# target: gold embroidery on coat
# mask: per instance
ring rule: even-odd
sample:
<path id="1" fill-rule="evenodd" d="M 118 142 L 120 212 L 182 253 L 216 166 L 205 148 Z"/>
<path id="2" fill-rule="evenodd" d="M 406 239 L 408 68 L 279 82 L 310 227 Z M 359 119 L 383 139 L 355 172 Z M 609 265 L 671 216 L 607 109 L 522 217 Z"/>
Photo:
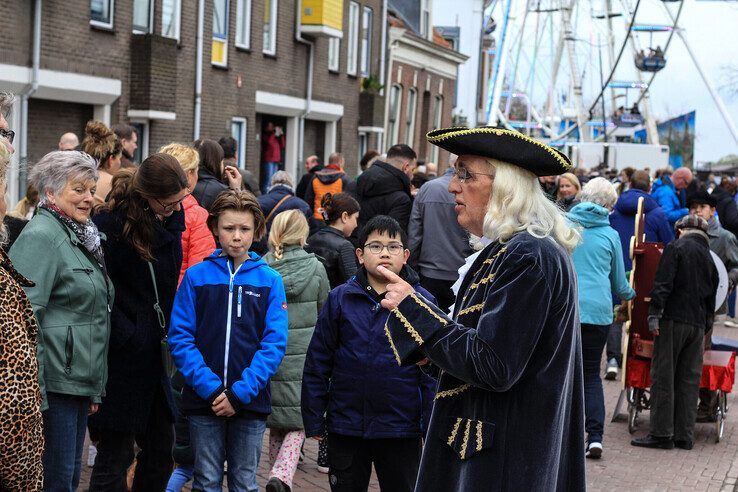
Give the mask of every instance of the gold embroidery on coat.
<path id="1" fill-rule="evenodd" d="M 436 394 L 434 399 L 437 400 L 448 397 L 455 396 L 462 393 L 472 386 L 469 384 L 465 384 L 449 390 L 440 391 Z"/>
<path id="2" fill-rule="evenodd" d="M 471 420 L 466 419 L 466 424 L 460 453 L 461 459 L 466 459 L 466 452 L 468 444 L 470 429 Z"/>
<path id="3" fill-rule="evenodd" d="M 457 318 L 463 315 L 476 311 L 480 311 L 484 308 L 484 303 L 480 303 L 466 308 L 461 310 L 458 314 Z"/>
<path id="4" fill-rule="evenodd" d="M 447 441 L 448 446 L 452 446 L 458 432 L 459 427 L 462 420 L 461 418 L 457 418 L 451 433 Z"/>
<path id="5" fill-rule="evenodd" d="M 448 321 L 433 311 L 426 303 L 422 301 L 413 293 L 411 293 L 410 296 L 417 303 L 426 310 L 444 326 L 448 324 Z"/>
<path id="6" fill-rule="evenodd" d="M 395 308 L 393 312 L 400 321 L 405 327 L 407 331 L 410 335 L 417 343 L 422 345 L 424 342 L 420 335 L 413 327 L 410 323 L 399 310 L 400 309 Z"/>
<path id="7" fill-rule="evenodd" d="M 389 317 L 386 323 L 385 322 L 384 330 L 394 355 L 398 363 L 398 365 L 401 364 L 401 360 L 396 348 L 394 344 L 387 324 L 389 320 Z"/>
<path id="8" fill-rule="evenodd" d="M 477 421 L 476 428 L 476 451 L 481 451 L 482 449 L 482 442 L 483 438 L 482 429 L 482 423 L 481 421 Z"/>

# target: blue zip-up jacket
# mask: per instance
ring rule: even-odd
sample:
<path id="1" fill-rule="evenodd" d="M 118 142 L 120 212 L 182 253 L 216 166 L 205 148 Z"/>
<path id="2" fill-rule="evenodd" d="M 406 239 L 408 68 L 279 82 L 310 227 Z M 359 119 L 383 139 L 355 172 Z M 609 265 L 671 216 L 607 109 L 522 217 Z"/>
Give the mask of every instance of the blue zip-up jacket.
<path id="1" fill-rule="evenodd" d="M 668 176 L 658 179 L 653 182 L 651 193 L 653 197 L 659 204 L 662 208 L 668 219 L 671 227 L 673 228 L 675 223 L 683 216 L 688 215 L 689 211 L 680 201 L 679 194 Z"/>
<path id="2" fill-rule="evenodd" d="M 638 201 L 640 197 L 644 197 L 645 225 L 644 230 L 647 242 L 661 242 L 665 246 L 674 239 L 674 232 L 663 210 L 652 196 L 641 190 L 631 189 L 623 193 L 615 204 L 613 211 L 609 216 L 610 224 L 619 234 L 625 270 L 630 271 L 632 267 L 629 250 L 631 238 L 634 234 L 634 227 Z"/>
<path id="3" fill-rule="evenodd" d="M 234 272 L 233 263 L 217 249 L 211 256 L 186 271 L 175 298 L 168 338 L 171 354 L 186 383 L 182 393 L 183 411 L 192 414 L 212 414 L 211 404 L 224 390 L 231 404 L 238 413 L 265 418 L 271 411 L 269 380 L 277 371 L 286 350 L 288 323 L 286 297 L 281 276 L 254 253 Z"/>
<path id="4" fill-rule="evenodd" d="M 332 290 L 320 313 L 308 350 L 303 375 L 301 405 L 306 436 L 322 435 L 324 430 L 341 435 L 368 439 L 421 437 L 427 429 L 433 404 L 436 382 L 420 370 L 419 366 L 400 367 L 385 336 L 385 324 L 389 313 L 357 278 L 363 275 L 363 268 L 356 276 Z M 418 284 L 417 273 L 406 267 L 402 273 L 408 273 L 406 280 L 427 299 L 435 303 L 435 299 Z"/>
<path id="5" fill-rule="evenodd" d="M 582 324 L 609 325 L 613 322 L 612 299 L 611 292 L 615 292 L 621 299 L 628 300 L 634 297 L 635 293 L 626 280 L 618 234 L 610 225 L 608 217 L 609 212 L 606 208 L 591 202 L 583 202 L 573 207 L 567 215 L 569 219 L 582 227 L 582 240 L 572 253 L 572 260 L 577 274 L 578 284 L 580 321 Z"/>

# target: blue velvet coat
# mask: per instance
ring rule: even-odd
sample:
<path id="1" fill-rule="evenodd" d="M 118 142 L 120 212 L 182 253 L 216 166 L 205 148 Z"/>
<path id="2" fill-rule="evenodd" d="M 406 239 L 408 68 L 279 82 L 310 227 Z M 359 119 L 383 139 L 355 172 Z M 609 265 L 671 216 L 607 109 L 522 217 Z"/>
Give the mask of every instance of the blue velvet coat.
<path id="1" fill-rule="evenodd" d="M 583 374 L 575 273 L 569 257 L 564 250 L 550 239 L 539 239 L 521 231 L 505 244 L 494 242 L 486 247 L 471 267 L 460 289 L 453 320 L 418 293 L 409 296 L 391 313 L 387 323 L 387 337 L 398 362 L 405 367 L 427 357 L 440 371 L 439 383 L 416 487 L 416 491 L 585 490 Z"/>

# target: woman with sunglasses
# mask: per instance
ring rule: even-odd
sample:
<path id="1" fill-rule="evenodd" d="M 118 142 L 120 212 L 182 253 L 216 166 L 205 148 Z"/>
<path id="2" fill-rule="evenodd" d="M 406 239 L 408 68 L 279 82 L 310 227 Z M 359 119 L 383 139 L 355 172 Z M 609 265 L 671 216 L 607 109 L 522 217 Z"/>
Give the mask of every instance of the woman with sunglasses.
<path id="1" fill-rule="evenodd" d="M 112 309 L 112 327 L 108 359 L 109 377 L 99 412 L 91 418 L 89 424 L 93 440 L 97 442 L 97 455 L 91 478 L 90 490 L 126 490 L 126 473 L 134 458 L 134 443 L 139 446 L 133 490 L 164 490 L 171 473 L 174 411 L 169 377 L 162 359 L 162 341 L 170 315 L 182 258 L 181 236 L 185 226 L 182 202 L 189 194 L 187 178 L 176 157 L 160 153 L 149 157 L 136 169 L 126 169 L 116 174 L 106 203 L 94 216 L 94 221 L 107 238 L 103 245 L 108 272 L 117 293 Z"/>

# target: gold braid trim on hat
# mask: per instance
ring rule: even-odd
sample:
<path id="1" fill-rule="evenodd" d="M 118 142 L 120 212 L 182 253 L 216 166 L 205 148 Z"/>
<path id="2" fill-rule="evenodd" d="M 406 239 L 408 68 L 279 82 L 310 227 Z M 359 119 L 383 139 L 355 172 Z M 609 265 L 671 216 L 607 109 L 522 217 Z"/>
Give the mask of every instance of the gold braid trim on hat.
<path id="1" fill-rule="evenodd" d="M 401 364 L 401 359 L 394 344 L 389 330 L 386 321 L 384 328 L 385 333 L 389 342 L 390 346 L 397 361 L 398 365 Z"/>
<path id="2" fill-rule="evenodd" d="M 424 344 L 424 341 L 418 332 L 414 328 L 403 314 L 396 308 L 392 312 L 399 320 L 405 327 L 410 336 L 420 345 Z"/>
<path id="3" fill-rule="evenodd" d="M 435 396 L 434 400 L 438 400 L 443 398 L 455 396 L 462 393 L 468 389 L 471 388 L 471 384 L 465 384 L 460 386 L 459 386 L 450 390 L 439 391 Z"/>
<path id="4" fill-rule="evenodd" d="M 444 326 L 448 324 L 448 321 L 433 311 L 426 303 L 421 301 L 415 294 L 416 293 L 411 293 L 410 296 L 414 301 L 426 310 Z"/>
<path id="5" fill-rule="evenodd" d="M 491 133 L 498 136 L 507 135 L 515 137 L 542 148 L 553 157 L 567 170 L 572 169 L 572 164 L 559 154 L 551 147 L 537 140 L 522 134 L 516 131 L 496 128 L 471 128 L 458 127 L 446 129 L 454 131 L 435 136 L 430 136 L 431 131 L 426 135 L 426 139 L 431 143 L 439 142 L 451 138 L 464 135 L 470 135 L 484 133 Z"/>
<path id="6" fill-rule="evenodd" d="M 455 439 L 458 432 L 458 430 L 462 420 L 462 418 L 458 417 L 455 423 L 451 433 L 447 441 L 447 443 L 450 447 L 452 445 Z"/>

